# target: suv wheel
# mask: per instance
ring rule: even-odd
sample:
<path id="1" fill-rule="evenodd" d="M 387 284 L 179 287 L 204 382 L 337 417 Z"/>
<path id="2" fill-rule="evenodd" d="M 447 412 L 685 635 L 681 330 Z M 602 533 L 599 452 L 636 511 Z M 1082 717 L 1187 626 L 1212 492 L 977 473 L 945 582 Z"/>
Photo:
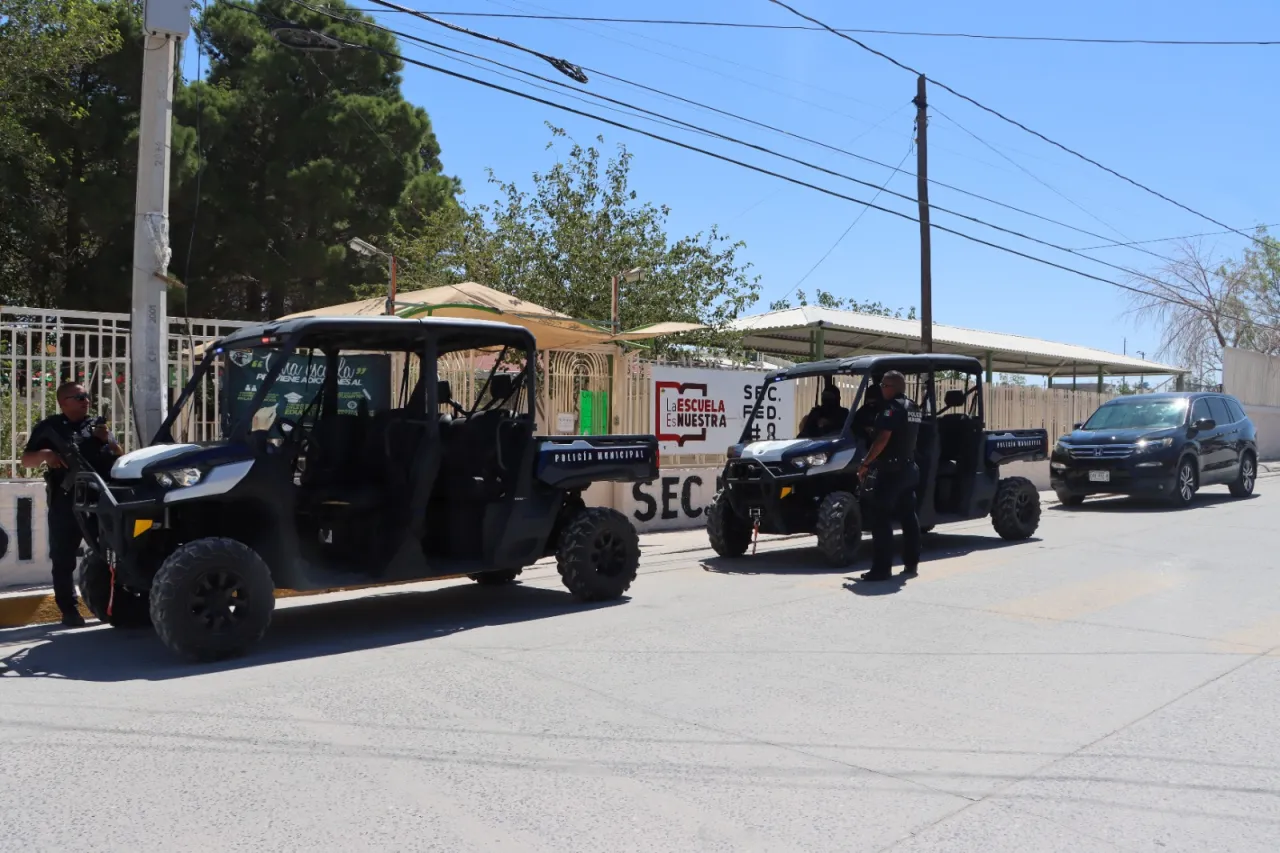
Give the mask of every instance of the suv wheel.
<path id="1" fill-rule="evenodd" d="M 1229 485 L 1230 494 L 1239 497 L 1247 497 L 1252 494 L 1256 481 L 1256 462 L 1252 453 L 1246 452 L 1242 457 L 1239 475 L 1236 480 Z"/>
<path id="2" fill-rule="evenodd" d="M 78 585 L 81 597 L 92 615 L 100 622 L 119 629 L 146 628 L 151 626 L 147 595 L 135 593 L 117 584 L 112 599 L 112 581 L 110 569 L 105 560 L 90 551 L 82 560 L 78 570 Z"/>
<path id="3" fill-rule="evenodd" d="M 637 575 L 640 553 L 637 533 L 627 518 L 615 509 L 598 507 L 583 508 L 573 516 L 561 534 L 557 554 L 557 566 L 565 587 L 577 598 L 584 601 L 601 601 L 619 598 L 625 593 Z"/>
<path id="4" fill-rule="evenodd" d="M 1189 456 L 1180 460 L 1174 482 L 1174 489 L 1170 498 L 1173 505 L 1177 507 L 1185 507 L 1191 504 L 1198 488 L 1198 475 L 1195 464 Z"/>
<path id="5" fill-rule="evenodd" d="M 1041 514 L 1041 507 L 1039 493 L 1035 486 L 1029 479 L 1022 477 L 1008 477 L 999 481 L 991 513 L 994 530 L 1005 540 L 1020 540 L 1030 538 L 1037 529 Z"/>
<path id="6" fill-rule="evenodd" d="M 520 574 L 522 574 L 523 569 L 513 569 L 511 570 L 501 570 L 491 571 L 469 574 L 469 578 L 481 585 L 504 585 L 513 583 Z"/>
<path id="7" fill-rule="evenodd" d="M 711 547 L 722 557 L 730 558 L 742 556 L 750 545 L 752 533 L 752 527 L 734 513 L 723 491 L 719 491 L 712 499 L 707 508 L 707 531 Z"/>
<path id="8" fill-rule="evenodd" d="M 241 542 L 224 538 L 204 538 L 187 543 L 175 550 L 162 564 L 153 584 L 150 603 L 151 618 L 159 637 L 171 650 L 188 659 L 200 662 L 221 660 L 243 654 L 261 639 L 268 627 L 274 610 L 274 587 L 269 568 L 257 553 Z"/>
<path id="9" fill-rule="evenodd" d="M 856 557 L 862 539 L 862 523 L 860 506 L 855 495 L 849 492 L 839 491 L 827 495 L 819 506 L 816 530 L 818 541 L 818 548 L 831 566 L 841 568 L 850 565 Z"/>
<path id="10" fill-rule="evenodd" d="M 1086 496 L 1059 492 L 1057 496 L 1061 504 L 1065 506 L 1073 507 L 1082 505 Z"/>

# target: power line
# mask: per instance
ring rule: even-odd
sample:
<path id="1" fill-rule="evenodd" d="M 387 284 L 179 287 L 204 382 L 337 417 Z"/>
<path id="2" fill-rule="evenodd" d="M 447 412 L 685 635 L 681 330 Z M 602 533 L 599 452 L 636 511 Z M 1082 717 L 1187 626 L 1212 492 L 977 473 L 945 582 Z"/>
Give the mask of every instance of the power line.
<path id="1" fill-rule="evenodd" d="M 881 186 L 753 143 L 713 131 L 685 121 L 599 94 L 587 92 L 592 97 L 658 118 L 661 122 L 670 126 L 672 122 L 687 129 L 789 161 L 813 170 L 876 190 L 876 197 L 885 192 L 909 202 L 917 202 L 913 196 L 887 189 L 887 181 Z M 1035 237 L 938 205 L 930 204 L 930 209 L 947 214 L 1051 248 L 1079 256 L 1091 261 L 1127 274 L 1142 277 L 1140 272 L 1106 261 L 1090 257 L 1077 250 Z M 486 58 L 445 46 L 408 34 L 374 24 L 373 27 L 412 41 L 426 43 L 450 52 L 461 53 L 575 92 L 580 91 L 560 81 L 545 77 Z M 330 17 L 354 23 L 367 24 L 363 22 L 313 7 L 299 0 L 293 1 Z M 890 176 L 902 170 L 898 165 Z M 426 17 L 424 12 L 416 15 Z"/>
<path id="2" fill-rule="evenodd" d="M 535 56 L 547 62 L 563 74 L 580 83 L 588 83 L 587 78 L 580 67 L 561 58 L 555 57 L 527 47 L 501 38 L 478 32 L 458 25 L 432 18 L 428 15 L 399 5 L 388 0 L 370 0 L 379 5 L 398 12 L 413 14 L 438 25 L 479 39 L 503 45 Z"/>
<path id="3" fill-rule="evenodd" d="M 1099 223 L 1115 232 L 1127 241 L 1131 239 L 1116 227 L 1090 211 L 1046 181 L 1042 179 L 992 144 L 952 118 L 934 105 L 932 105 L 933 112 L 941 117 L 997 155 L 1006 160 L 1032 179 Z"/>
<path id="4" fill-rule="evenodd" d="M 821 193 L 872 208 L 910 222 L 918 222 L 916 217 L 760 166 L 649 131 L 475 77 L 371 46 L 351 43 L 326 36 L 336 47 L 367 51 L 391 58 L 575 115 L 628 131 L 727 163 L 811 189 Z M 1172 304 L 1190 304 L 1185 302 L 1086 272 L 1005 246 L 935 223 L 931 227 L 972 242 L 1143 296 Z M 1274 327 L 1237 317 L 1227 317 L 1239 322 L 1250 323 L 1259 328 L 1280 332 L 1280 327 Z M 275 20 L 270 16 L 242 6 L 234 6 L 266 21 Z M 1037 239 L 1015 232 L 1009 232 L 1028 239 Z M 999 228 L 975 219 L 981 224 Z M 1136 274 L 1118 266 L 1121 271 Z"/>
<path id="5" fill-rule="evenodd" d="M 1280 46 L 1280 40 L 1199 40 L 1041 36 L 985 34 L 960 32 L 909 31 L 836 27 L 837 32 L 879 35 L 1008 41 L 1096 44 L 1105 45 L 1194 46 Z M 427 14 L 442 16 L 577 22 L 702 27 L 755 30 L 796 31 L 823 31 L 821 26 L 770 24 L 724 21 L 631 18 L 538 14 L 435 11 Z M 353 8 L 354 12 L 371 10 Z"/>
<path id="6" fill-rule="evenodd" d="M 798 289 L 809 277 L 834 251 L 858 223 L 870 207 L 865 205 L 863 208 L 840 236 L 822 256 L 780 299 L 785 299 Z M 914 148 L 915 145 L 911 145 L 894 171 L 872 197 L 871 202 L 875 201 L 885 189 L 890 181 L 899 173 L 903 164 Z"/>
<path id="7" fill-rule="evenodd" d="M 833 145 L 707 104 L 608 73 L 588 66 L 582 66 L 584 70 L 597 77 L 607 79 L 712 112 L 838 153 L 865 162 L 896 172 L 901 170 L 883 162 L 838 146 Z M 1108 239 L 1105 235 L 1075 226 L 1057 219 L 1033 212 L 936 179 L 930 179 L 931 184 L 1028 216 L 1089 236 L 1104 240 Z M 505 68 L 560 86 L 565 85 L 558 81 L 554 81 L 508 65 L 503 65 L 495 60 L 458 50 L 409 34 L 368 22 L 341 16 L 325 10 L 324 14 L 354 23 L 375 27 L 402 38 L 426 44 L 445 50 L 454 51 L 473 58 L 499 65 Z M 405 13 L 437 23 L 426 14 L 407 8 Z M 595 97 L 620 104 L 625 102 L 608 99 L 604 96 L 588 93 Z M 1167 258 L 1139 249 L 1141 251 L 1167 261 Z M 703 133 L 709 133 L 695 126 L 680 122 Z M 915 178 L 915 172 L 903 173 Z M 1019 168 L 1023 168 L 1018 163 L 1012 163 Z M 951 212 L 945 209 L 938 208 L 943 212 Z M 642 108 L 627 105 L 634 109 Z M 1005 157 L 1000 151 L 995 152 Z M 646 111 L 653 115 L 659 114 Z M 1115 228 L 1103 222 L 1108 227 Z"/>
<path id="8" fill-rule="evenodd" d="M 584 92 L 592 97 L 655 117 L 658 122 L 667 126 L 680 125 L 692 131 L 756 150 L 850 182 L 876 189 L 875 199 L 884 192 L 913 203 L 918 201 L 914 197 L 887 189 L 888 180 L 880 186 L 753 143 L 703 128 L 697 125 L 602 95 L 590 92 Z M 481 56 L 442 45 L 374 23 L 352 18 L 312 6 L 300 0 L 292 0 L 297 4 L 328 17 L 386 32 L 411 41 L 425 44 L 487 62 L 574 92 L 581 91 L 561 81 L 552 79 Z M 1081 251 L 1029 235 L 1023 232 L 997 225 L 967 214 L 930 203 L 930 209 L 966 220 L 985 227 L 1083 258 L 1134 277 L 1157 281 L 1133 269 L 1086 255 Z M 1145 249 L 1138 250 L 1170 262 L 1171 260 Z M 900 162 L 889 177 L 901 171 Z M 547 87 L 531 84 L 548 91 Z M 575 95 L 570 95 L 576 100 L 583 100 Z M 510 75 L 501 75 L 513 80 Z"/>
<path id="9" fill-rule="evenodd" d="M 1121 243 L 1110 243 L 1098 246 L 1082 247 L 1079 251 L 1092 251 L 1106 248 L 1125 247 L 1131 247 L 1146 244 L 1162 242 L 1170 242 L 1193 239 L 1203 237 L 1239 233 L 1235 228 L 1225 231 L 1204 232 L 1195 234 L 1159 238 Z M 1267 229 L 1274 228 L 1280 228 L 1280 223 L 1255 226 Z"/>
<path id="10" fill-rule="evenodd" d="M 1052 139 L 1020 122 L 933 78 L 929 78 L 930 82 L 947 92 L 1056 147 L 1107 172 L 1120 179 L 1217 226 L 1231 231 L 1256 242 L 1255 238 L 1173 199 L 1067 146 Z M 774 4 L 780 6 L 801 18 L 811 22 L 904 70 L 919 76 L 925 76 L 921 72 L 880 51 L 801 12 L 779 0 L 769 0 Z"/>

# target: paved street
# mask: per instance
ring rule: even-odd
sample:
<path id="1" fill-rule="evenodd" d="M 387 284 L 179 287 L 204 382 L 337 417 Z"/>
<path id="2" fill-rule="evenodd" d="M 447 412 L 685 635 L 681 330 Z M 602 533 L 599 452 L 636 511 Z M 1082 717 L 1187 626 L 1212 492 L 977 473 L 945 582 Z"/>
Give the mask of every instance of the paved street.
<path id="1" fill-rule="evenodd" d="M 701 532 L 655 536 L 629 601 L 594 608 L 573 606 L 550 568 L 527 572 L 520 586 L 492 590 L 461 581 L 281 603 L 269 641 L 251 658 L 216 667 L 179 665 L 150 634 L 34 629 L 0 632 L 0 754 L 0 850 L 879 851 L 1267 851 L 1280 848 L 1280 584 L 1276 583 L 1280 480 L 1261 480 L 1258 497 L 1242 502 L 1213 487 L 1187 512 L 1099 500 L 1072 511 L 1049 504 L 1035 541 L 1007 545 L 983 522 L 938 528 L 917 580 L 869 586 L 819 567 L 810 540 L 764 541 L 754 559 L 713 560 Z"/>

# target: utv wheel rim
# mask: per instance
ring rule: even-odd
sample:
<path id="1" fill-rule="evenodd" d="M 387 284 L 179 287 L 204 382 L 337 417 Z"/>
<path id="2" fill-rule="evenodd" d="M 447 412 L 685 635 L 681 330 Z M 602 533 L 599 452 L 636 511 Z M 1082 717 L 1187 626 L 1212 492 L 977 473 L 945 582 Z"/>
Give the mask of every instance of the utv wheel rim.
<path id="1" fill-rule="evenodd" d="M 1194 473 L 1190 465 L 1184 465 L 1181 470 L 1179 484 L 1180 495 L 1184 501 L 1190 501 L 1194 494 Z"/>
<path id="2" fill-rule="evenodd" d="M 1031 494 L 1025 491 L 1021 491 L 1016 497 L 1015 506 L 1015 515 L 1019 522 L 1024 523 L 1030 523 L 1033 518 L 1033 506 Z"/>
<path id="3" fill-rule="evenodd" d="M 622 539 L 610 531 L 604 531 L 596 538 L 592 551 L 591 558 L 595 571 L 602 576 L 615 577 L 619 575 L 626 569 L 627 549 Z"/>
<path id="4" fill-rule="evenodd" d="M 1256 475 L 1253 462 L 1251 458 L 1246 458 L 1242 465 L 1242 484 L 1246 492 L 1252 492 Z"/>
<path id="5" fill-rule="evenodd" d="M 212 633 L 219 633 L 233 628 L 246 618 L 250 602 L 248 589 L 237 574 L 223 571 L 205 573 L 197 583 L 191 599 L 191 612 L 205 629 Z"/>

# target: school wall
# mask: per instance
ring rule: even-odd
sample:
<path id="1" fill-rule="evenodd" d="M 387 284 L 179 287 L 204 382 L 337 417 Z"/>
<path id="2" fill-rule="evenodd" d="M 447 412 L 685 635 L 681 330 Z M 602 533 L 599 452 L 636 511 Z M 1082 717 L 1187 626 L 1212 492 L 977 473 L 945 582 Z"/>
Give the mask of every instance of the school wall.
<path id="1" fill-rule="evenodd" d="M 48 552 L 47 514 L 45 485 L 42 480 L 0 480 L 0 589 L 51 584 L 50 566 Z"/>

